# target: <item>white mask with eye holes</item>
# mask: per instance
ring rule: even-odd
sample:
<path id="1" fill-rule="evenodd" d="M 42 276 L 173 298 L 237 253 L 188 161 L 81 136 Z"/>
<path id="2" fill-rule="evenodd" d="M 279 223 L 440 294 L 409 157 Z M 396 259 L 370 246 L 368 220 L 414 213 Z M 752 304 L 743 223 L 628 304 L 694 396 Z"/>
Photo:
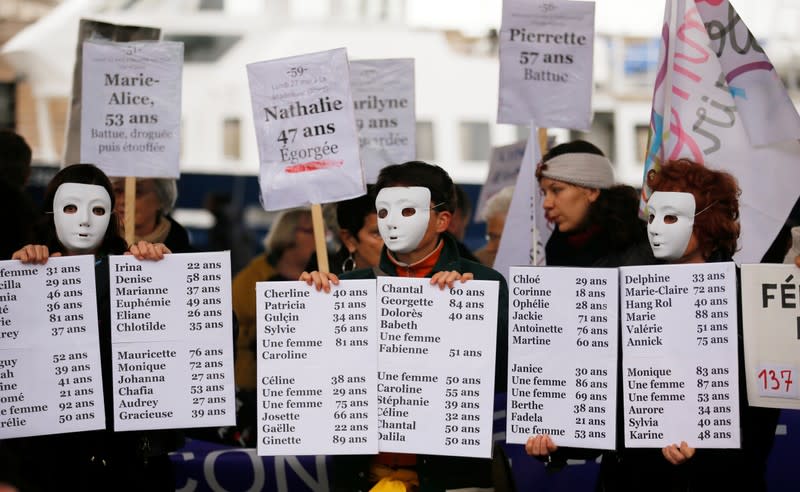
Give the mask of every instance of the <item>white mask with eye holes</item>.
<path id="1" fill-rule="evenodd" d="M 104 186 L 75 183 L 63 183 L 57 188 L 53 202 L 54 221 L 57 237 L 70 253 L 92 253 L 102 244 L 111 216 L 111 198 Z"/>
<path id="2" fill-rule="evenodd" d="M 696 205 L 694 196 L 690 193 L 682 192 L 657 192 L 653 193 L 647 203 L 648 223 L 647 227 L 649 240 L 653 253 L 656 258 L 673 261 L 682 258 L 692 236 Z"/>
<path id="3" fill-rule="evenodd" d="M 427 187 L 389 187 L 381 189 L 376 198 L 377 221 L 380 234 L 389 250 L 396 253 L 408 253 L 414 250 L 421 242 L 428 227 L 431 207 L 431 193 Z"/>

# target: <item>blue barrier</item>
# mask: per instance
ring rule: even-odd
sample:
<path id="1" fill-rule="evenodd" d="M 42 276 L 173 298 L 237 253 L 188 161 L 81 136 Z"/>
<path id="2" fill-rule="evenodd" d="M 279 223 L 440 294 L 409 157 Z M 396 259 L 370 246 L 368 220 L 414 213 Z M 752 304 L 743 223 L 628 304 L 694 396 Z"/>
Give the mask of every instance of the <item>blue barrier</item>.
<path id="1" fill-rule="evenodd" d="M 240 492 L 249 491 L 294 492 L 306 491 L 321 492 L 331 490 L 329 485 L 331 458 L 324 456 L 297 456 L 259 457 L 254 448 L 236 448 L 196 440 L 188 442 L 185 448 L 171 455 L 176 467 L 176 492 Z M 519 491 L 564 492 L 593 491 L 599 467 L 598 463 L 573 464 L 555 473 L 548 472 L 541 463 L 525 454 L 523 446 L 504 444 L 505 449 L 511 462 L 511 468 Z M 798 482 L 795 474 L 796 458 L 800 445 L 800 411 L 783 410 L 781 414 L 778 431 L 768 467 L 768 484 L 770 492 L 796 492 Z M 503 441 L 505 434 L 505 395 L 497 395 L 495 401 L 494 440 Z"/>

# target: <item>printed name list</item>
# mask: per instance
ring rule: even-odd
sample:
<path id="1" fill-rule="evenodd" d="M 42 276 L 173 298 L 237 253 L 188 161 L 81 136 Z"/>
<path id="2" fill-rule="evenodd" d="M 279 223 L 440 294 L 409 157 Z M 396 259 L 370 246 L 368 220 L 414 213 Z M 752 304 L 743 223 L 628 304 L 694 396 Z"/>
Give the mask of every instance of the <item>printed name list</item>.
<path id="1" fill-rule="evenodd" d="M 429 279 L 378 277 L 378 335 L 379 339 L 378 380 L 378 426 L 381 451 L 476 457 L 491 457 L 498 294 L 498 282 L 472 280 L 443 291 L 431 285 Z"/>
<path id="2" fill-rule="evenodd" d="M 549 434 L 557 445 L 601 449 L 613 449 L 615 445 L 617 352 L 617 314 L 618 272 L 614 269 L 511 267 L 511 305 L 509 321 L 509 389 L 507 419 L 507 442 L 522 444 L 532 435 Z"/>
<path id="3" fill-rule="evenodd" d="M 0 262 L 0 439 L 101 429 L 105 426 L 95 287 L 94 260 L 93 256 L 51 257 L 45 265 L 27 265 L 15 260 Z"/>
<path id="4" fill-rule="evenodd" d="M 260 282 L 256 284 L 257 317 L 260 321 L 257 334 L 258 360 L 258 455 L 362 454 L 373 454 L 378 452 L 377 430 L 375 422 L 377 361 L 375 337 L 375 282 L 371 280 L 341 281 L 330 293 L 319 292 L 302 282 Z"/>
<path id="5" fill-rule="evenodd" d="M 136 260 L 128 256 L 112 257 L 110 262 L 112 353 L 114 393 L 114 430 L 132 430 L 232 425 L 235 421 L 230 264 L 229 252 L 172 254 L 157 262 Z"/>
<path id="6" fill-rule="evenodd" d="M 736 286 L 735 263 L 703 264 L 621 268 L 621 308 L 622 324 L 625 445 L 629 447 L 660 447 L 685 441 L 694 448 L 739 448 L 739 431 Z"/>

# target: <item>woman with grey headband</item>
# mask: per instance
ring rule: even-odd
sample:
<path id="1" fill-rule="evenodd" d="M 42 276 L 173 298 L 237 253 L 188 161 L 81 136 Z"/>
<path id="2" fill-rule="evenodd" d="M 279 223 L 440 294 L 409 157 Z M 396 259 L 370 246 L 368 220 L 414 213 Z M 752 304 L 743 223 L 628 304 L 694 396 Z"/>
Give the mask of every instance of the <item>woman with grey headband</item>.
<path id="1" fill-rule="evenodd" d="M 548 265 L 614 267 L 624 265 L 650 263 L 652 258 L 647 238 L 644 222 L 638 218 L 638 194 L 634 188 L 624 185 L 615 185 L 613 168 L 611 163 L 595 145 L 585 141 L 578 140 L 554 146 L 543 158 L 536 172 L 542 195 L 542 203 L 547 219 L 553 226 L 553 233 L 546 246 L 546 260 Z"/>
<path id="2" fill-rule="evenodd" d="M 173 253 L 181 253 L 194 251 L 190 244 L 187 231 L 177 222 L 170 215 L 174 208 L 177 198 L 177 187 L 174 179 L 164 178 L 136 178 L 135 224 L 135 241 L 144 240 L 155 243 L 164 243 Z M 115 210 L 120 220 L 124 220 L 125 203 L 124 196 L 124 178 L 114 178 L 112 182 L 117 204 Z"/>
<path id="3" fill-rule="evenodd" d="M 648 240 L 645 222 L 638 217 L 638 194 L 633 187 L 614 184 L 614 175 L 611 163 L 597 147 L 588 142 L 576 140 L 552 148 L 543 158 L 536 172 L 542 195 L 542 204 L 547 218 L 553 225 L 553 233 L 545 248 L 547 266 L 608 267 L 651 264 L 655 262 Z M 595 459 L 602 451 L 592 449 L 557 447 L 549 435 L 540 434 L 529 437 L 525 447 L 528 454 L 546 462 L 551 469 L 557 469 L 565 465 L 567 459 Z M 615 459 L 614 455 L 609 455 L 607 459 Z"/>

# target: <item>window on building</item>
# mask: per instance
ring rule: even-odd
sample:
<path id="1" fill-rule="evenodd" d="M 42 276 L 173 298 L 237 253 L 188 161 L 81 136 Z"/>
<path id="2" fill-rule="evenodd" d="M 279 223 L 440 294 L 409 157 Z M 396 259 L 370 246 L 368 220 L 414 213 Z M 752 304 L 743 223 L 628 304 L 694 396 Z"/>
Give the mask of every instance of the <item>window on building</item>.
<path id="1" fill-rule="evenodd" d="M 15 118 L 15 98 L 16 88 L 14 83 L 8 83 L 2 82 L 0 85 L 0 129 L 15 129 L 16 125 Z"/>
<path id="2" fill-rule="evenodd" d="M 241 158 L 240 118 L 226 118 L 223 123 L 223 153 L 224 157 L 237 160 Z"/>
<path id="3" fill-rule="evenodd" d="M 515 127 L 516 141 L 526 141 L 530 134 L 530 127 L 520 125 Z"/>
<path id="4" fill-rule="evenodd" d="M 184 43 L 184 61 L 187 63 L 210 63 L 216 61 L 222 56 L 241 39 L 241 36 L 227 35 L 201 35 L 173 34 L 164 36 L 165 40 L 172 41 L 176 41 Z"/>
<path id="5" fill-rule="evenodd" d="M 220 11 L 224 10 L 224 0 L 200 0 L 198 10 L 213 10 Z"/>
<path id="6" fill-rule="evenodd" d="M 570 132 L 570 140 L 580 139 L 588 141 L 596 146 L 610 159 L 612 163 L 615 161 L 613 113 L 605 112 L 599 112 L 594 115 L 591 128 L 589 132 L 573 131 Z"/>
<path id="7" fill-rule="evenodd" d="M 488 122 L 461 122 L 459 126 L 461 153 L 461 159 L 469 161 L 477 161 L 488 160 L 491 151 L 489 125 Z"/>
<path id="8" fill-rule="evenodd" d="M 435 148 L 434 127 L 432 121 L 418 120 L 416 123 L 416 155 L 418 160 L 431 161 L 435 160 Z"/>

